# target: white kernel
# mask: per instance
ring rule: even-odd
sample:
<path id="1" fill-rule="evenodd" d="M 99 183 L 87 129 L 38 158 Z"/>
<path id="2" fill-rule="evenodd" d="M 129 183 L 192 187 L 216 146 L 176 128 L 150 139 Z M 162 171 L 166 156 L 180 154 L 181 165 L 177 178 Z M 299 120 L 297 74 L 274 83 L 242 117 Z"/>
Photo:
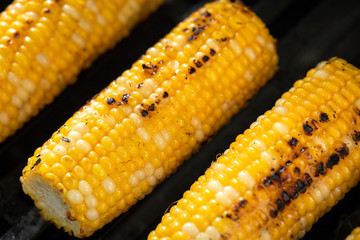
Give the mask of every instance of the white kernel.
<path id="1" fill-rule="evenodd" d="M 356 100 L 354 104 L 357 109 L 360 110 L 360 98 Z"/>
<path id="2" fill-rule="evenodd" d="M 100 14 L 98 14 L 97 17 L 97 22 L 104 26 L 108 25 L 107 24 L 107 23 L 104 17 Z"/>
<path id="3" fill-rule="evenodd" d="M 307 225 L 307 221 L 305 217 L 301 217 L 300 221 L 299 219 L 300 229 L 305 229 Z"/>
<path id="4" fill-rule="evenodd" d="M 321 192 L 318 188 L 313 188 L 311 192 L 310 193 L 313 198 L 317 204 L 321 204 L 319 203 L 323 202 L 324 199 Z"/>
<path id="5" fill-rule="evenodd" d="M 253 72 L 249 69 L 248 68 L 244 74 L 244 78 L 248 81 L 250 82 L 253 81 L 254 77 L 254 76 Z"/>
<path id="6" fill-rule="evenodd" d="M 260 236 L 260 240 L 271 240 L 271 236 L 267 230 L 263 230 Z"/>
<path id="7" fill-rule="evenodd" d="M 213 164 L 212 167 L 215 171 L 219 172 L 223 172 L 226 168 L 226 165 L 222 163 L 217 163 L 217 162 Z"/>
<path id="8" fill-rule="evenodd" d="M 273 109 L 274 112 L 279 114 L 284 115 L 288 112 L 287 108 L 283 106 L 275 106 Z"/>
<path id="9" fill-rule="evenodd" d="M 35 92 L 36 88 L 35 84 L 30 80 L 28 79 L 24 79 L 23 84 L 24 87 L 30 94 Z"/>
<path id="10" fill-rule="evenodd" d="M 29 95 L 27 91 L 25 91 L 27 90 L 22 87 L 24 86 L 19 86 L 16 91 L 16 94 L 23 102 L 27 102 L 29 98 Z"/>
<path id="11" fill-rule="evenodd" d="M 153 79 L 152 78 L 148 78 L 143 81 L 143 84 L 139 90 L 145 97 L 147 97 L 154 92 L 154 90 L 158 87 L 158 83 Z"/>
<path id="12" fill-rule="evenodd" d="M 327 61 L 323 61 L 319 62 L 316 66 L 316 68 L 321 68 L 327 64 Z"/>
<path id="13" fill-rule="evenodd" d="M 252 123 L 249 128 L 252 129 L 256 126 L 260 124 L 258 123 L 260 122 L 256 121 Z"/>
<path id="14" fill-rule="evenodd" d="M 232 39 L 230 41 L 229 39 L 229 44 L 230 46 L 233 50 L 235 54 L 236 55 L 240 55 L 242 53 L 242 49 L 241 47 L 236 40 Z"/>
<path id="15" fill-rule="evenodd" d="M 72 189 L 67 192 L 67 199 L 73 204 L 78 204 L 82 202 L 83 200 L 83 196 L 78 190 Z"/>
<path id="16" fill-rule="evenodd" d="M 161 134 L 161 133 L 158 134 L 153 137 L 153 140 L 155 144 L 160 150 L 164 150 L 166 148 L 167 144 Z"/>
<path id="17" fill-rule="evenodd" d="M 155 186 L 157 182 L 156 178 L 153 176 L 151 176 L 147 178 L 147 183 L 148 181 L 149 186 Z"/>
<path id="18" fill-rule="evenodd" d="M 275 106 L 282 106 L 285 101 L 285 99 L 281 98 L 276 101 Z"/>
<path id="19" fill-rule="evenodd" d="M 50 61 L 47 56 L 43 53 L 38 53 L 35 57 L 38 62 L 44 67 L 46 67 L 46 68 L 50 66 Z"/>
<path id="20" fill-rule="evenodd" d="M 83 29 L 88 32 L 92 32 L 92 26 L 91 22 L 88 21 L 88 20 L 81 18 L 78 23 L 79 27 Z"/>
<path id="21" fill-rule="evenodd" d="M 216 42 L 217 41 L 211 38 L 209 38 L 208 40 L 207 38 L 206 44 L 208 47 L 216 51 L 217 52 L 221 51 L 220 50 L 220 47 L 218 43 Z"/>
<path id="22" fill-rule="evenodd" d="M 24 14 L 27 15 L 31 19 L 35 21 L 37 21 L 39 17 L 40 16 L 36 13 L 32 11 L 29 11 Z"/>
<path id="23" fill-rule="evenodd" d="M 216 192 L 219 192 L 223 190 L 223 187 L 221 183 L 217 180 L 212 180 L 207 183 L 207 188 L 208 186 L 209 190 Z"/>
<path id="24" fill-rule="evenodd" d="M 177 50 L 181 50 L 187 41 L 187 37 L 186 39 L 185 35 L 178 35 L 174 38 L 173 42 L 177 44 L 173 45 Z"/>
<path id="25" fill-rule="evenodd" d="M 154 171 L 154 176 L 158 179 L 162 179 L 164 175 L 164 171 L 163 167 L 161 167 L 157 169 Z"/>
<path id="26" fill-rule="evenodd" d="M 45 158 L 51 151 L 48 149 L 42 149 L 40 153 L 40 156 L 43 158 Z"/>
<path id="27" fill-rule="evenodd" d="M 253 139 L 255 140 L 251 141 L 250 145 L 260 150 L 261 151 L 267 150 L 266 149 L 266 144 L 262 141 L 258 139 Z"/>
<path id="28" fill-rule="evenodd" d="M 91 209 L 92 208 L 96 208 L 98 206 L 98 202 L 94 195 L 91 194 L 91 195 L 86 196 L 85 199 L 85 203 L 87 207 Z"/>
<path id="29" fill-rule="evenodd" d="M 282 135 L 283 135 L 287 134 L 289 130 L 287 126 L 283 123 L 279 122 L 275 122 L 273 125 L 273 129 Z"/>
<path id="30" fill-rule="evenodd" d="M 89 132 L 89 127 L 85 124 L 87 123 L 82 122 L 77 123 L 75 126 L 74 126 L 72 130 L 75 131 L 79 132 L 80 134 L 84 134 L 88 132 Z"/>
<path id="31" fill-rule="evenodd" d="M 321 192 L 324 199 L 328 199 L 330 196 L 331 192 L 329 186 L 324 182 L 320 182 L 318 186 Z"/>
<path id="32" fill-rule="evenodd" d="M 51 88 L 51 84 L 44 78 L 42 78 L 40 82 L 40 86 L 44 89 L 47 90 Z"/>
<path id="33" fill-rule="evenodd" d="M 293 92 L 296 88 L 295 87 L 291 87 L 288 91 L 289 92 Z"/>
<path id="34" fill-rule="evenodd" d="M 146 177 L 148 177 L 152 176 L 154 172 L 154 168 L 152 164 L 150 163 L 146 163 L 144 170 Z"/>
<path id="35" fill-rule="evenodd" d="M 137 127 L 140 127 L 141 126 L 143 121 L 140 116 L 140 115 L 135 113 L 131 113 L 129 116 L 130 119 L 134 122 Z"/>
<path id="36" fill-rule="evenodd" d="M 253 62 L 254 61 L 255 61 L 257 57 L 255 52 L 254 51 L 251 47 L 246 47 L 244 50 L 244 52 L 249 59 L 249 60 Z"/>
<path id="37" fill-rule="evenodd" d="M 240 172 L 239 171 L 238 178 L 241 182 L 242 182 L 250 189 L 254 188 L 256 184 L 256 182 L 254 178 L 245 170 L 244 170 Z"/>
<path id="38" fill-rule="evenodd" d="M 330 74 L 327 70 L 322 69 L 318 69 L 313 75 L 314 78 L 326 79 Z"/>
<path id="39" fill-rule="evenodd" d="M 8 125 L 10 123 L 10 119 L 7 113 L 3 111 L 4 112 L 0 112 L 0 123 L 4 125 Z"/>
<path id="40" fill-rule="evenodd" d="M 195 240 L 211 240 L 211 239 L 208 234 L 201 232 L 203 233 L 199 233 L 196 237 Z"/>
<path id="41" fill-rule="evenodd" d="M 349 149 L 350 153 L 354 148 L 355 146 L 352 138 L 348 136 L 343 136 L 342 138 L 342 142 L 346 144 L 346 145 Z"/>
<path id="42" fill-rule="evenodd" d="M 133 174 L 129 177 L 129 183 L 133 188 L 134 186 L 134 188 L 138 186 L 139 182 L 138 178 Z"/>
<path id="43" fill-rule="evenodd" d="M 232 202 L 224 192 L 217 192 L 215 195 L 215 197 L 216 201 L 217 201 L 226 207 L 229 207 L 230 206 Z"/>
<path id="44" fill-rule="evenodd" d="M 96 13 L 97 11 L 98 13 L 98 8 L 96 2 L 92 0 L 87 0 L 86 3 L 86 8 L 87 8 L 92 11 Z"/>
<path id="45" fill-rule="evenodd" d="M 152 47 L 148 49 L 146 53 L 148 55 L 153 56 L 151 57 L 157 56 L 160 52 L 160 50 L 158 48 Z"/>
<path id="46" fill-rule="evenodd" d="M 169 65 L 167 66 L 174 70 L 175 70 L 179 68 L 179 62 L 176 60 L 171 60 L 173 61 L 169 61 L 167 65 Z"/>
<path id="47" fill-rule="evenodd" d="M 92 188 L 90 184 L 86 181 L 85 180 L 81 180 L 79 183 L 78 188 L 83 195 L 87 196 L 91 194 L 92 192 Z"/>
<path id="48" fill-rule="evenodd" d="M 220 235 L 219 233 L 214 227 L 210 226 L 206 228 L 205 233 L 207 233 L 211 239 L 212 240 L 220 240 Z"/>
<path id="49" fill-rule="evenodd" d="M 24 110 L 22 109 L 19 110 L 18 118 L 17 118 L 19 122 L 23 122 L 26 121 L 27 117 L 27 116 Z"/>
<path id="50" fill-rule="evenodd" d="M 71 36 L 72 39 L 79 47 L 84 49 L 85 47 L 85 42 L 83 38 L 79 35 L 77 33 L 73 33 Z"/>
<path id="51" fill-rule="evenodd" d="M 274 161 L 274 157 L 267 151 L 263 151 L 260 155 L 260 159 L 265 162 L 270 166 L 272 167 L 276 167 L 276 161 Z"/>
<path id="52" fill-rule="evenodd" d="M 105 190 L 108 194 L 113 194 L 116 190 L 116 186 L 112 179 L 109 177 L 108 177 L 102 181 L 101 184 Z"/>
<path id="53" fill-rule="evenodd" d="M 165 141 L 168 142 L 171 140 L 171 136 L 169 132 L 165 129 L 161 131 L 161 133 Z"/>
<path id="54" fill-rule="evenodd" d="M 70 131 L 68 135 L 69 140 L 72 142 L 80 140 L 82 137 L 82 136 L 79 132 L 75 131 Z"/>
<path id="55" fill-rule="evenodd" d="M 202 142 L 205 136 L 204 132 L 201 130 L 197 130 L 195 133 L 195 138 L 196 138 L 198 142 Z"/>
<path id="56" fill-rule="evenodd" d="M 19 85 L 21 81 L 13 72 L 9 72 L 8 75 L 8 80 L 13 84 L 17 86 L 19 86 Z"/>
<path id="57" fill-rule="evenodd" d="M 226 186 L 223 191 L 226 196 L 227 197 L 231 200 L 233 201 L 234 200 L 240 196 L 240 195 L 234 188 L 230 186 Z"/>
<path id="58" fill-rule="evenodd" d="M 317 145 L 321 147 L 325 154 L 328 150 L 328 149 L 327 145 L 325 141 L 322 137 L 318 136 L 315 136 L 313 139 L 314 146 L 315 145 Z"/>
<path id="59" fill-rule="evenodd" d="M 266 41 L 263 36 L 259 35 L 257 36 L 256 37 L 256 41 L 259 42 L 263 47 L 266 43 Z"/>
<path id="60" fill-rule="evenodd" d="M 53 150 L 53 152 L 57 154 L 57 155 L 61 157 L 62 156 L 66 154 L 67 152 L 66 148 L 63 146 L 59 144 L 55 146 Z"/>
<path id="61" fill-rule="evenodd" d="M 141 181 L 145 179 L 146 175 L 145 176 L 145 171 L 143 170 L 137 170 L 135 173 L 135 175 L 139 181 Z"/>
<path id="62" fill-rule="evenodd" d="M 304 229 L 300 231 L 299 231 L 295 239 L 299 239 L 303 238 L 306 232 L 306 230 Z"/>
<path id="63" fill-rule="evenodd" d="M 79 14 L 78 10 L 71 6 L 67 4 L 64 4 L 62 8 L 63 8 L 63 11 L 72 17 L 77 20 L 80 19 L 80 12 Z"/>
<path id="64" fill-rule="evenodd" d="M 22 102 L 20 98 L 16 95 L 13 95 L 11 99 L 12 104 L 18 108 L 20 108 L 22 106 Z"/>
<path id="65" fill-rule="evenodd" d="M 195 224 L 191 222 L 189 222 L 185 223 L 182 227 L 182 231 L 186 233 L 192 237 L 195 237 L 198 233 L 199 235 L 199 231 Z"/>
<path id="66" fill-rule="evenodd" d="M 86 213 L 85 215 L 87 219 L 91 221 L 95 221 L 99 218 L 99 214 L 97 210 L 95 209 L 89 209 Z"/>
<path id="67" fill-rule="evenodd" d="M 90 144 L 86 141 L 82 139 L 81 139 L 77 141 L 75 145 L 78 148 L 84 152 L 82 153 L 86 153 L 85 154 L 89 152 L 92 148 Z"/>
<path id="68" fill-rule="evenodd" d="M 196 129 L 202 129 L 201 122 L 198 118 L 194 117 L 191 119 L 191 122 L 192 126 Z"/>
<path id="69" fill-rule="evenodd" d="M 137 135 L 141 138 L 144 143 L 149 142 L 151 140 L 151 136 L 150 136 L 145 128 L 141 127 L 136 130 Z"/>

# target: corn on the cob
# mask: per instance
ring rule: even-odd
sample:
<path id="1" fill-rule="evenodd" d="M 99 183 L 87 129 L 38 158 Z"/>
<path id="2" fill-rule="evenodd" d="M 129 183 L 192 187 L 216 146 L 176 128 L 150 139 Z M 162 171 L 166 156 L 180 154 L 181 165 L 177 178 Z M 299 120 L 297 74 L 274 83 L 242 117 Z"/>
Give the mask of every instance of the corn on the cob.
<path id="1" fill-rule="evenodd" d="M 0 84 L 1 88 L 0 95 L 0 143 L 18 129 L 31 117 L 37 114 L 44 105 L 50 103 L 57 94 L 67 85 L 74 82 L 79 71 L 90 64 L 92 60 L 107 49 L 111 47 L 120 39 L 128 35 L 130 29 L 140 20 L 145 17 L 163 2 L 163 0 L 125 0 L 107 1 L 95 0 L 73 1 L 64 1 L 50 0 L 46 1 L 24 0 L 15 0 L 0 16 Z"/>
<path id="2" fill-rule="evenodd" d="M 345 240 L 360 240 L 360 227 L 358 227 L 354 229 L 349 236 L 347 236 Z"/>
<path id="3" fill-rule="evenodd" d="M 162 221 L 149 235 L 148 240 L 188 239 L 205 240 L 236 239 L 297 239 L 302 237 L 318 219 L 342 198 L 346 192 L 358 182 L 360 170 L 360 153 L 358 144 L 360 140 L 360 70 L 341 59 L 333 58 L 327 62 L 323 62 L 309 72 L 305 78 L 296 82 L 294 86 L 278 100 L 273 108 L 257 119 L 244 134 L 239 135 L 236 140 L 191 187 L 170 211 L 163 216 Z"/>
<path id="4" fill-rule="evenodd" d="M 177 26 L 163 39 L 152 48 L 128 70 L 66 122 L 42 147 L 37 149 L 24 169 L 21 179 L 24 191 L 32 197 L 46 219 L 53 220 L 58 226 L 62 226 L 76 236 L 87 236 L 126 210 L 138 200 L 142 198 L 167 176 L 231 117 L 276 71 L 277 59 L 274 41 L 260 19 L 246 7 L 237 2 L 223 0 L 207 4 Z"/>

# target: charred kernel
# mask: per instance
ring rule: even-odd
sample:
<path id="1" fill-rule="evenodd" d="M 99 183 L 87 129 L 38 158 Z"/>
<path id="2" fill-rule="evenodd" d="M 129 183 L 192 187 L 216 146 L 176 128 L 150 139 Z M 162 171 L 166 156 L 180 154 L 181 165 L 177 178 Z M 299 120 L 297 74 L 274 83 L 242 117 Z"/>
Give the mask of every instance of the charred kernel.
<path id="1" fill-rule="evenodd" d="M 289 195 L 292 199 L 296 199 L 298 197 L 298 193 L 294 187 L 292 187 L 289 191 Z"/>
<path id="2" fill-rule="evenodd" d="M 303 129 L 306 135 L 311 136 L 312 136 L 313 132 L 313 128 L 308 124 L 308 120 L 303 126 Z"/>
<path id="3" fill-rule="evenodd" d="M 295 138 L 291 138 L 288 142 L 288 144 L 292 147 L 296 147 L 298 142 L 299 141 Z"/>
<path id="4" fill-rule="evenodd" d="M 195 60 L 193 61 L 196 67 L 199 68 L 203 65 L 202 64 L 198 59 L 197 61 Z"/>
<path id="5" fill-rule="evenodd" d="M 320 121 L 323 122 L 328 122 L 329 118 L 327 114 L 325 113 L 321 113 L 320 116 Z"/>
<path id="6" fill-rule="evenodd" d="M 305 182 L 300 181 L 302 180 L 297 180 L 295 183 L 295 188 L 296 188 L 298 192 L 303 193 L 305 193 L 306 189 L 306 187 L 304 183 Z"/>
<path id="7" fill-rule="evenodd" d="M 33 166 L 32 165 L 31 170 L 35 168 L 34 167 L 38 165 L 41 161 L 40 157 L 39 159 L 37 159 Z"/>
<path id="8" fill-rule="evenodd" d="M 154 103 L 152 104 L 148 107 L 148 111 L 154 111 L 155 109 L 155 104 Z"/>
<path id="9" fill-rule="evenodd" d="M 202 57 L 203 62 L 205 63 L 209 61 L 209 57 L 205 55 L 205 56 Z"/>
<path id="10" fill-rule="evenodd" d="M 317 162 L 316 171 L 316 175 L 324 175 L 326 174 L 326 170 L 323 162 L 319 162 L 318 164 Z"/>
<path id="11" fill-rule="evenodd" d="M 126 103 L 128 103 L 129 96 L 130 97 L 132 96 L 129 94 L 124 94 L 122 97 L 122 101 Z"/>
<path id="12" fill-rule="evenodd" d="M 195 35 L 191 35 L 188 37 L 188 41 L 191 41 L 197 38 Z"/>
<path id="13" fill-rule="evenodd" d="M 276 210 L 270 210 L 270 212 L 269 213 L 272 218 L 276 218 L 278 214 L 278 211 Z"/>
<path id="14" fill-rule="evenodd" d="M 196 31 L 196 27 L 192 27 L 192 32 L 195 32 Z"/>
<path id="15" fill-rule="evenodd" d="M 270 177 L 271 179 L 278 182 L 281 181 L 280 175 L 276 172 L 277 173 L 273 173 Z"/>
<path id="16" fill-rule="evenodd" d="M 107 103 L 107 104 L 111 105 L 115 103 L 115 99 L 111 97 L 110 97 L 106 99 Z"/>
<path id="17" fill-rule="evenodd" d="M 286 163 L 286 167 L 287 166 L 291 165 L 292 162 L 291 161 L 287 161 Z"/>
<path id="18" fill-rule="evenodd" d="M 207 11 L 203 11 L 205 12 L 201 13 L 201 16 L 204 17 L 209 17 L 212 15 Z"/>
<path id="19" fill-rule="evenodd" d="M 117 103 L 118 106 L 124 104 L 124 102 L 120 101 Z"/>
<path id="20" fill-rule="evenodd" d="M 286 168 L 284 166 L 280 165 L 278 172 L 278 173 L 282 173 Z"/>
<path id="21" fill-rule="evenodd" d="M 302 153 L 303 152 L 308 148 L 304 147 L 302 148 L 301 148 L 300 152 Z"/>
<path id="22" fill-rule="evenodd" d="M 163 98 L 167 98 L 169 96 L 167 92 L 165 91 L 163 94 Z"/>
<path id="23" fill-rule="evenodd" d="M 47 8 L 45 10 L 44 8 L 44 13 L 51 13 L 51 10 Z"/>
<path id="24" fill-rule="evenodd" d="M 147 64 L 142 64 L 142 68 L 145 69 L 151 69 L 153 68 L 146 65 Z"/>
<path id="25" fill-rule="evenodd" d="M 294 168 L 294 173 L 299 174 L 300 173 L 300 169 L 297 167 Z"/>
<path id="26" fill-rule="evenodd" d="M 285 206 L 283 201 L 281 199 L 277 199 L 276 202 L 277 207 L 278 211 L 280 211 L 284 210 Z"/>
<path id="27" fill-rule="evenodd" d="M 139 83 L 137 86 L 137 88 L 141 88 L 143 85 L 143 83 Z"/>
<path id="28" fill-rule="evenodd" d="M 304 183 L 307 187 L 310 186 L 310 185 L 313 181 L 312 177 L 307 173 L 305 173 L 303 177 Z"/>
<path id="29" fill-rule="evenodd" d="M 299 157 L 300 156 L 296 153 L 295 152 L 292 156 L 292 159 L 295 159 Z"/>
<path id="30" fill-rule="evenodd" d="M 319 127 L 319 125 L 317 121 L 313 119 L 310 120 L 316 131 Z"/>
<path id="31" fill-rule="evenodd" d="M 284 190 L 281 194 L 283 200 L 286 205 L 290 204 L 291 199 L 290 198 L 289 194 L 285 191 Z"/>
<path id="32" fill-rule="evenodd" d="M 194 34 L 195 36 L 200 34 L 205 28 L 206 26 L 202 27 L 199 27 L 196 31 L 195 29 Z"/>
<path id="33" fill-rule="evenodd" d="M 214 56 L 216 52 L 215 51 L 215 50 L 211 48 L 210 51 L 210 55 L 213 56 Z"/>
<path id="34" fill-rule="evenodd" d="M 340 157 L 339 156 L 339 155 L 335 153 L 333 154 L 329 157 L 329 158 L 326 163 L 326 167 L 332 169 L 333 166 L 338 164 L 339 162 Z"/>
<path id="35" fill-rule="evenodd" d="M 263 180 L 263 184 L 266 186 L 272 183 L 271 179 L 269 176 L 267 177 Z"/>
<path id="36" fill-rule="evenodd" d="M 62 140 L 65 142 L 70 143 L 71 142 L 69 138 L 65 137 L 61 137 L 61 141 Z"/>
<path id="37" fill-rule="evenodd" d="M 183 30 L 181 31 L 185 32 L 189 30 L 188 28 L 181 29 Z"/>
<path id="38" fill-rule="evenodd" d="M 360 141 L 360 131 L 354 130 L 354 134 L 352 136 L 354 141 L 356 142 Z"/>
<path id="39" fill-rule="evenodd" d="M 142 110 L 141 113 L 143 117 L 144 117 L 148 116 L 148 112 L 146 110 Z"/>
<path id="40" fill-rule="evenodd" d="M 191 74 L 195 73 L 196 69 L 192 67 L 190 67 L 189 72 Z"/>
<path id="41" fill-rule="evenodd" d="M 42 155 L 40 154 L 38 154 L 37 153 L 36 158 L 38 158 Z"/>
<path id="42" fill-rule="evenodd" d="M 336 150 L 340 155 L 341 158 L 343 158 L 349 154 L 349 150 L 347 146 L 345 145 L 342 146 L 338 149 Z"/>

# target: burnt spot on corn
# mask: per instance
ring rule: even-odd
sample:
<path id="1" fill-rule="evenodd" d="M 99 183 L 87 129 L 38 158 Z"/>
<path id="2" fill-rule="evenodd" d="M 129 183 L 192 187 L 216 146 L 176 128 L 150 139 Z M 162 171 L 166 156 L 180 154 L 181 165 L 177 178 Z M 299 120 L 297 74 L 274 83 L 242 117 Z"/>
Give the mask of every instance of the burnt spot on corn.
<path id="1" fill-rule="evenodd" d="M 40 157 L 39 159 L 37 159 L 33 166 L 32 165 L 31 170 L 33 170 L 35 166 L 38 166 L 36 165 L 40 164 L 41 160 L 42 161 Z"/>
<path id="2" fill-rule="evenodd" d="M 281 195 L 284 203 L 287 205 L 289 205 L 291 200 L 289 195 L 286 191 L 282 191 Z"/>
<path id="3" fill-rule="evenodd" d="M 315 176 L 324 175 L 326 174 L 326 169 L 323 162 L 318 162 L 320 163 L 317 163 L 316 167 Z"/>
<path id="4" fill-rule="evenodd" d="M 209 57 L 205 55 L 205 56 L 202 57 L 202 59 L 204 63 L 208 62 L 210 58 Z"/>
<path id="5" fill-rule="evenodd" d="M 198 38 L 194 35 L 190 35 L 188 38 L 188 41 L 192 41 L 193 40 Z"/>
<path id="6" fill-rule="evenodd" d="M 307 136 L 312 136 L 313 132 L 313 129 L 309 124 L 307 120 L 305 124 L 303 124 L 303 128 L 304 132 Z"/>
<path id="7" fill-rule="evenodd" d="M 62 140 L 65 142 L 70 143 L 71 142 L 69 138 L 65 137 L 61 137 L 61 141 Z"/>
<path id="8" fill-rule="evenodd" d="M 285 165 L 287 166 L 291 165 L 292 162 L 289 160 L 288 160 Z"/>
<path id="9" fill-rule="evenodd" d="M 144 110 L 142 110 L 141 113 L 142 116 L 144 117 L 148 116 L 148 111 Z"/>
<path id="10" fill-rule="evenodd" d="M 332 169 L 332 167 L 338 164 L 339 162 L 340 156 L 337 154 L 335 153 L 331 155 L 328 159 L 326 163 L 326 167 Z"/>
<path id="11" fill-rule="evenodd" d="M 152 104 L 148 107 L 148 111 L 154 111 L 155 109 L 155 104 L 154 103 Z"/>
<path id="12" fill-rule="evenodd" d="M 122 96 L 122 100 L 124 103 L 128 103 L 128 100 L 131 96 L 131 94 L 125 94 Z"/>
<path id="13" fill-rule="evenodd" d="M 352 136 L 353 139 L 356 143 L 360 141 L 360 131 L 354 130 L 354 134 L 353 132 Z"/>
<path id="14" fill-rule="evenodd" d="M 302 153 L 308 148 L 304 147 L 300 149 L 301 154 Z"/>
<path id="15" fill-rule="evenodd" d="M 280 165 L 278 172 L 279 174 L 283 172 L 286 168 L 284 166 Z"/>
<path id="16" fill-rule="evenodd" d="M 272 180 L 276 182 L 280 182 L 281 180 L 281 178 L 278 172 L 276 172 L 272 174 L 271 173 L 270 177 Z"/>
<path id="17" fill-rule="evenodd" d="M 187 28 L 182 29 L 183 32 L 186 32 L 190 29 Z"/>
<path id="18" fill-rule="evenodd" d="M 288 142 L 288 144 L 292 147 L 296 147 L 298 143 L 298 140 L 297 139 L 292 137 Z"/>
<path id="19" fill-rule="evenodd" d="M 73 216 L 72 215 L 70 211 L 67 211 L 67 218 L 71 221 L 76 221 L 77 219 Z"/>
<path id="20" fill-rule="evenodd" d="M 317 121 L 313 119 L 310 120 L 310 121 L 316 131 L 319 127 L 319 125 Z"/>
<path id="21" fill-rule="evenodd" d="M 270 210 L 270 212 L 269 213 L 272 218 L 276 218 L 278 214 L 278 211 L 276 210 Z"/>
<path id="22" fill-rule="evenodd" d="M 142 67 L 146 74 L 147 73 L 148 73 L 152 75 L 156 74 L 158 70 L 158 66 L 150 62 L 151 63 L 146 64 L 142 64 Z"/>
<path id="23" fill-rule="evenodd" d="M 141 88 L 143 85 L 143 83 L 139 83 L 137 86 L 137 88 Z"/>
<path id="24" fill-rule="evenodd" d="M 285 205 L 283 201 L 282 201 L 279 197 L 276 201 L 277 210 L 279 211 L 283 211 L 285 207 Z"/>
<path id="25" fill-rule="evenodd" d="M 293 199 L 296 199 L 298 197 L 298 193 L 296 189 L 294 188 L 296 187 L 291 187 L 288 192 L 290 197 Z"/>
<path id="26" fill-rule="evenodd" d="M 212 15 L 207 11 L 205 11 L 201 13 L 201 16 L 204 17 L 209 17 Z"/>
<path id="27" fill-rule="evenodd" d="M 299 167 L 295 167 L 294 170 L 295 175 L 296 174 L 300 174 L 300 170 Z"/>
<path id="28" fill-rule="evenodd" d="M 305 186 L 309 187 L 313 181 L 312 177 L 307 173 L 306 172 L 303 176 L 303 181 L 305 185 Z"/>
<path id="29" fill-rule="evenodd" d="M 169 96 L 167 92 L 165 91 L 163 94 L 163 98 L 167 98 Z"/>
<path id="30" fill-rule="evenodd" d="M 264 187 L 265 186 L 272 184 L 272 181 L 270 177 L 269 176 L 267 177 L 263 180 Z"/>
<path id="31" fill-rule="evenodd" d="M 210 51 L 210 55 L 213 56 L 215 55 L 216 51 L 215 50 L 211 48 Z"/>
<path id="32" fill-rule="evenodd" d="M 115 103 L 116 102 L 114 98 L 110 97 L 109 96 L 106 100 L 108 105 L 111 105 Z"/>
<path id="33" fill-rule="evenodd" d="M 306 186 L 303 181 L 299 180 L 298 179 L 295 183 L 295 187 L 297 191 L 297 192 L 304 193 L 306 192 Z"/>
<path id="34" fill-rule="evenodd" d="M 342 145 L 339 149 L 336 149 L 336 152 L 338 152 L 340 156 L 340 158 L 343 158 L 349 154 L 349 150 L 347 146 L 346 145 Z"/>
<path id="35" fill-rule="evenodd" d="M 200 68 L 202 65 L 202 63 L 198 60 L 193 60 L 194 63 L 197 68 Z"/>
<path id="36" fill-rule="evenodd" d="M 196 72 L 196 69 L 192 67 L 190 67 L 188 71 L 189 71 L 190 74 L 192 74 Z"/>
<path id="37" fill-rule="evenodd" d="M 51 13 L 51 9 L 47 8 L 45 8 L 43 12 L 49 14 L 47 13 Z"/>
<path id="38" fill-rule="evenodd" d="M 325 113 L 321 113 L 320 116 L 320 120 L 321 122 L 325 122 L 325 123 L 329 121 L 329 118 L 327 114 Z"/>

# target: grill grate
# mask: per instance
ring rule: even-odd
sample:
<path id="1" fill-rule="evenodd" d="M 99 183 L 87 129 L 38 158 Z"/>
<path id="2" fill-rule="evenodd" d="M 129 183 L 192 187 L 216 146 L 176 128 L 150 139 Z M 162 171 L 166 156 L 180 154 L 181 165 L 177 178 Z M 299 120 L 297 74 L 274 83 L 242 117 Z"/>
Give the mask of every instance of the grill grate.
<path id="1" fill-rule="evenodd" d="M 280 69 L 272 81 L 262 89 L 258 95 L 251 101 L 248 107 L 241 111 L 207 144 L 175 173 L 138 204 L 88 239 L 122 239 L 126 240 L 145 239 L 147 235 L 157 224 L 166 209 L 181 196 L 215 159 L 216 154 L 224 151 L 240 132 L 244 131 L 257 117 L 271 107 L 284 91 L 288 90 L 295 80 L 303 77 L 308 69 L 320 61 L 335 56 L 342 57 L 360 68 L 360 0 L 323 0 L 315 1 L 277 0 L 273 1 L 259 0 L 245 1 L 265 22 L 278 40 L 278 50 L 280 58 Z M 165 34 L 190 12 L 205 2 L 205 0 L 196 1 L 186 0 L 170 0 L 145 22 L 132 31 L 131 35 L 112 50 L 104 54 L 88 69 L 81 73 L 76 84 L 69 87 L 37 116 L 30 121 L 15 135 L 0 145 L 0 240 L 15 239 L 54 239 L 74 239 L 52 225 L 42 220 L 29 197 L 22 193 L 19 177 L 27 159 L 37 147 L 49 138 L 51 134 L 91 97 L 130 66 L 143 52 Z M 303 239 L 344 239 L 354 224 L 360 224 L 360 210 L 357 205 L 360 199 L 360 186 L 358 185 L 336 206 L 317 223 Z M 10 0 L 1 0 L 0 9 L 4 9 Z"/>

